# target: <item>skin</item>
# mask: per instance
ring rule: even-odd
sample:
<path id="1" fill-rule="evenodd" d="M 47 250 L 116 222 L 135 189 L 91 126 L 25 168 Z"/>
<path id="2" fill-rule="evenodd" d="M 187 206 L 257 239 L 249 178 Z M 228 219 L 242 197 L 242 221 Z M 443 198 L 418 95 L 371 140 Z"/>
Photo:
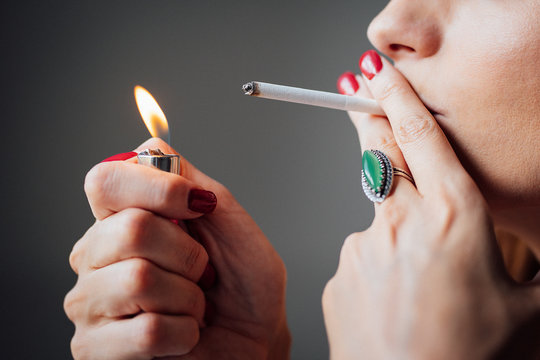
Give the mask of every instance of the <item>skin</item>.
<path id="1" fill-rule="evenodd" d="M 73 356 L 77 359 L 194 359 L 287 358 L 290 341 L 285 315 L 285 297 L 286 275 L 283 263 L 264 235 L 251 218 L 222 185 L 203 174 L 182 158 L 182 177 L 137 165 L 135 161 L 99 163 L 87 174 L 85 188 L 96 222 L 75 245 L 70 257 L 70 264 L 78 276 L 77 284 L 66 296 L 64 305 L 66 313 L 77 327 L 71 343 Z M 215 210 L 206 216 L 188 209 L 188 194 L 191 189 L 204 189 L 214 192 L 219 200 Z M 209 258 L 219 277 L 210 289 L 201 289 L 198 284 Z M 159 148 L 166 153 L 176 153 L 160 139 L 151 139 L 136 149 Z M 188 220 L 188 232 L 168 219 Z"/>
<path id="2" fill-rule="evenodd" d="M 540 154 L 537 150 L 540 82 L 536 60 L 540 54 L 540 7 L 535 0 L 447 0 L 393 0 L 371 24 L 368 35 L 375 47 L 395 63 L 384 60 L 382 70 L 371 79 L 361 78 L 357 95 L 376 99 L 389 117 L 349 114 L 359 132 L 362 149 L 382 149 L 395 165 L 412 173 L 417 186 L 398 176 L 386 202 L 375 205 L 375 219 L 368 230 L 348 236 L 343 246 L 337 271 L 324 290 L 323 307 L 332 358 L 403 358 L 428 359 L 538 357 L 540 353 L 537 336 L 540 330 L 540 278 L 525 284 L 514 283 L 505 272 L 494 234 L 495 224 L 519 235 L 539 255 Z M 69 262 L 80 278 L 65 299 L 65 311 L 77 327 L 71 346 L 74 358 L 142 359 L 287 358 L 290 342 L 284 307 L 285 271 L 281 260 L 254 222 L 225 188 L 182 159 L 184 171 L 180 177 L 139 166 L 131 161 L 99 164 L 87 174 L 85 189 L 97 221 L 75 246 Z M 195 214 L 187 208 L 187 195 L 193 187 L 215 192 L 219 203 L 213 214 Z M 210 258 L 219 278 L 211 289 L 203 289 L 197 284 Z M 175 151 L 155 138 L 138 149 L 158 147 L 169 153 Z M 187 232 L 166 219 L 190 220 Z M 205 320 L 205 304 L 214 304 L 214 316 Z"/>
<path id="3" fill-rule="evenodd" d="M 540 329 L 540 277 L 526 284 L 515 284 L 505 272 L 494 236 L 494 222 L 520 235 L 538 255 L 538 234 L 540 154 L 536 151 L 540 128 L 537 118 L 540 81 L 536 75 L 538 63 L 530 60 L 540 56 L 539 25 L 540 5 L 533 1 L 415 1 L 393 0 L 371 24 L 368 33 L 373 45 L 394 61 L 394 66 L 384 59 L 382 70 L 371 79 L 361 77 L 358 95 L 375 98 L 389 117 L 383 118 L 352 113 L 351 117 L 358 130 L 362 149 L 380 149 L 388 155 L 394 165 L 409 170 L 417 185 L 398 177 L 390 197 L 375 208 L 376 216 L 369 230 L 349 236 L 343 246 L 337 273 L 328 283 L 322 297 L 332 359 L 373 358 L 455 359 L 512 358 L 536 358 L 540 353 L 537 334 Z"/>
<path id="4" fill-rule="evenodd" d="M 540 6 L 536 0 L 516 1 L 451 0 L 447 1 L 412 1 L 394 0 L 374 19 L 368 30 L 368 36 L 377 49 L 392 59 L 397 69 L 403 74 L 426 105 L 437 112 L 435 118 L 447 136 L 467 171 L 471 174 L 488 203 L 498 226 L 520 235 L 540 258 L 540 248 L 538 219 L 540 215 L 540 193 L 537 188 L 540 181 L 540 154 L 537 150 L 540 128 L 538 120 L 540 84 L 540 77 L 532 75 L 539 71 L 538 62 L 530 59 L 540 59 Z"/>

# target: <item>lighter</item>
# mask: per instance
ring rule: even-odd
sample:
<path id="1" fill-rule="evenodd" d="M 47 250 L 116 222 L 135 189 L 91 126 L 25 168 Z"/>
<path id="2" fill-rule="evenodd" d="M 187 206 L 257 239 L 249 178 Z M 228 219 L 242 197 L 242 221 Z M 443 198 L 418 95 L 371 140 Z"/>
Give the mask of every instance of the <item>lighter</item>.
<path id="1" fill-rule="evenodd" d="M 146 166 L 156 168 L 160 170 L 179 175 L 180 173 L 180 159 L 179 155 L 173 154 L 165 154 L 159 149 L 147 149 L 137 154 L 138 163 Z"/>

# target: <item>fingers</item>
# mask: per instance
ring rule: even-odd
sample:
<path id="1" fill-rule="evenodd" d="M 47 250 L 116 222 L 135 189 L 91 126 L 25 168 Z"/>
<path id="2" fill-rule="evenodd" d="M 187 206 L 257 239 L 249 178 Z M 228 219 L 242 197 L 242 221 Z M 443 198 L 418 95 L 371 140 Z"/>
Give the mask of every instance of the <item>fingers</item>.
<path id="1" fill-rule="evenodd" d="M 66 307 L 69 318 L 78 322 L 91 325 L 145 312 L 175 315 L 188 315 L 194 318 L 202 327 L 205 304 L 204 294 L 201 289 L 194 283 L 180 276 L 165 271 L 148 261 L 139 258 L 135 258 L 119 262 L 95 271 L 80 279 L 81 283 L 67 295 L 66 302 Z"/>
<path id="2" fill-rule="evenodd" d="M 196 241 L 173 222 L 144 210 L 138 209 L 126 209 L 94 224 L 75 247 L 70 257 L 70 263 L 75 272 L 79 274 L 100 268 L 124 260 L 137 257 L 146 259 L 168 271 L 185 277 L 190 280 L 195 282 L 199 280 L 208 262 L 208 256 L 203 246 Z"/>
<path id="3" fill-rule="evenodd" d="M 379 150 L 386 154 L 390 159 L 394 167 L 398 167 L 408 172 L 408 167 L 396 142 L 389 123 L 386 118 L 358 112 L 350 112 L 348 113 L 357 130 L 362 151 L 374 149 Z M 358 96 L 366 98 L 373 98 L 363 79 L 359 76 L 354 76 L 345 77 L 345 74 L 340 77 L 340 82 L 338 82 L 338 87 L 344 83 L 346 78 L 348 83 L 354 83 L 348 86 L 344 89 L 358 89 L 354 96 Z M 404 187 L 410 189 L 405 191 L 414 191 L 414 186 L 410 182 L 395 175 L 394 180 L 394 188 L 400 187 L 400 193 Z M 400 185 L 402 182 L 407 184 Z"/>
<path id="4" fill-rule="evenodd" d="M 77 329 L 71 344 L 72 352 L 75 359 L 85 359 L 89 358 L 102 359 L 148 359 L 167 356 L 182 355 L 189 353 L 199 341 L 199 328 L 196 321 L 192 317 L 186 316 L 175 316 L 151 313 L 143 313 L 131 318 L 112 322 L 100 327 L 85 329 Z"/>
<path id="5" fill-rule="evenodd" d="M 405 78 L 386 60 L 382 58 L 374 51 L 370 50 L 363 55 L 360 60 L 360 67 L 365 77 L 367 86 L 387 115 L 393 131 L 394 136 L 414 177 L 419 189 L 430 187 L 432 183 L 437 183 L 436 178 L 443 178 L 450 174 L 454 176 L 465 173 L 461 165 L 444 134 L 433 117 L 411 87 Z"/>
<path id="6" fill-rule="evenodd" d="M 213 210 L 217 201 L 213 193 L 201 190 L 199 186 L 183 177 L 128 162 L 107 162 L 96 165 L 87 175 L 85 181 L 85 190 L 94 215 L 99 220 L 103 219 L 112 214 L 127 208 L 139 208 L 151 211 L 167 218 L 182 219 L 193 219 Z"/>
<path id="7" fill-rule="evenodd" d="M 353 123 L 357 129 L 362 151 L 373 149 L 379 150 L 385 153 L 391 160 L 393 165 L 408 170 L 402 154 L 396 142 L 389 123 L 387 119 L 383 117 L 357 112 L 348 112 Z M 363 78 L 357 75 L 356 79 L 359 85 L 358 92 L 354 95 L 366 98 L 373 98 Z"/>

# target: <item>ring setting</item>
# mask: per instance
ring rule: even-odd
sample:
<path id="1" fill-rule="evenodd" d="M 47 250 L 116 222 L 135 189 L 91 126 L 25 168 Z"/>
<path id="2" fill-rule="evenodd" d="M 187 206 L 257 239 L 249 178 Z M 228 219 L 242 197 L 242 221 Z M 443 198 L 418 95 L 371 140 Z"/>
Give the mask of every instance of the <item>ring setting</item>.
<path id="1" fill-rule="evenodd" d="M 388 157 L 382 152 L 378 150 L 367 150 L 363 152 L 362 161 L 362 187 L 365 194 L 369 200 L 375 203 L 380 203 L 384 201 L 388 195 L 392 186 L 394 175 L 401 176 L 405 178 L 414 184 L 414 180 L 410 174 L 401 169 L 393 167 Z"/>

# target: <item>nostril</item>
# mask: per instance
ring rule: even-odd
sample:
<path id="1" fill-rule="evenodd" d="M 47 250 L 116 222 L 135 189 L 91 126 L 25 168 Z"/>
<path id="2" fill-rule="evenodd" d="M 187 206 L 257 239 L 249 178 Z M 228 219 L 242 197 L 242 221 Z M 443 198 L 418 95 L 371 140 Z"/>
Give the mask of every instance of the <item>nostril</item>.
<path id="1" fill-rule="evenodd" d="M 414 48 L 405 45 L 399 44 L 390 44 L 389 47 L 392 52 L 404 51 L 409 52 L 415 52 Z"/>

